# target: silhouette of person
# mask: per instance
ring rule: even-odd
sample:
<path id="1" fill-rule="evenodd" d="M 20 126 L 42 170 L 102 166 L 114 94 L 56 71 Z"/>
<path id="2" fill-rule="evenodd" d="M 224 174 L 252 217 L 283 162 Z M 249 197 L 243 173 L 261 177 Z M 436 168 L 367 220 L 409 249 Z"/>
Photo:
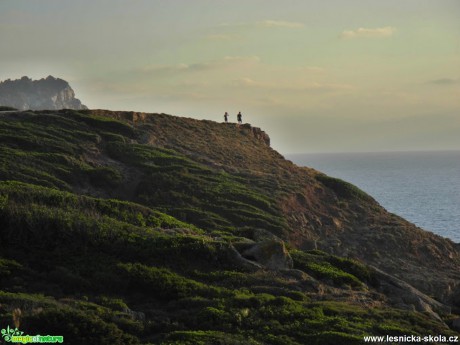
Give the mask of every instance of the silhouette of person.
<path id="1" fill-rule="evenodd" d="M 242 115 L 240 111 L 237 115 L 237 118 L 238 124 L 242 124 Z"/>
<path id="2" fill-rule="evenodd" d="M 228 116 L 229 116 L 227 112 L 225 112 L 224 117 L 226 124 L 228 121 Z"/>

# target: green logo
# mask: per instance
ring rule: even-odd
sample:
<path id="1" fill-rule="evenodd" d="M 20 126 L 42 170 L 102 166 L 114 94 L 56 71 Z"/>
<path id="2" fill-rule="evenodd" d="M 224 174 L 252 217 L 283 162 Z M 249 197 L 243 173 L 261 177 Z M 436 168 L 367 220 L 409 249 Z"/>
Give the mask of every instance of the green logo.
<path id="1" fill-rule="evenodd" d="M 64 343 L 64 336 L 55 336 L 45 335 L 47 336 L 37 335 L 33 336 L 27 335 L 23 335 L 24 332 L 21 331 L 17 328 L 10 328 L 9 326 L 5 329 L 1 329 L 1 334 L 6 342 L 19 343 L 25 344 L 30 343 Z"/>

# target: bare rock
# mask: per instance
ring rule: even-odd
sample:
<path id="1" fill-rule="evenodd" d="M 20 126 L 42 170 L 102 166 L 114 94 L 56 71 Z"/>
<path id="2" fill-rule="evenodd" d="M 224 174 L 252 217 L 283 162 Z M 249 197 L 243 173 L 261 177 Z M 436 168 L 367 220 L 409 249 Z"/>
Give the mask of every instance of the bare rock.
<path id="1" fill-rule="evenodd" d="M 378 290 L 385 295 L 386 295 L 392 305 L 403 309 L 419 311 L 420 312 L 424 312 L 430 315 L 440 321 L 443 321 L 438 314 L 450 314 L 451 308 L 437 301 L 421 292 L 409 284 L 397 278 L 374 267 L 372 267 L 376 278 L 378 282 Z"/>
<path id="2" fill-rule="evenodd" d="M 276 239 L 268 239 L 261 242 L 257 243 L 242 253 L 242 256 L 249 260 L 254 261 L 260 264 L 269 269 L 279 270 L 284 269 L 291 269 L 293 266 L 293 261 L 291 257 L 285 247 L 284 242 Z"/>
<path id="3" fill-rule="evenodd" d="M 127 307 L 122 309 L 122 311 L 134 320 L 141 321 L 145 321 L 145 313 L 131 310 L 131 309 Z"/>
<path id="4" fill-rule="evenodd" d="M 0 105 L 9 106 L 13 107 L 19 110 L 47 110 L 74 109 L 78 110 L 87 109 L 75 96 L 74 92 L 67 81 L 49 76 L 38 80 L 33 80 L 27 77 L 23 77 L 17 80 L 6 80 L 0 83 Z"/>
<path id="5" fill-rule="evenodd" d="M 460 318 L 456 318 L 451 321 L 451 328 L 455 330 L 460 332 Z"/>
<path id="6" fill-rule="evenodd" d="M 226 246 L 223 248 L 226 254 L 226 258 L 231 261 L 234 265 L 240 268 L 250 272 L 254 272 L 258 270 L 263 268 L 261 265 L 245 258 L 236 250 L 234 246 L 230 244 L 230 245 Z"/>
<path id="7" fill-rule="evenodd" d="M 249 124 L 245 124 L 241 126 L 242 129 L 249 132 L 256 140 L 263 142 L 266 146 L 270 147 L 270 138 L 268 134 L 259 128 L 257 127 L 253 127 Z"/>

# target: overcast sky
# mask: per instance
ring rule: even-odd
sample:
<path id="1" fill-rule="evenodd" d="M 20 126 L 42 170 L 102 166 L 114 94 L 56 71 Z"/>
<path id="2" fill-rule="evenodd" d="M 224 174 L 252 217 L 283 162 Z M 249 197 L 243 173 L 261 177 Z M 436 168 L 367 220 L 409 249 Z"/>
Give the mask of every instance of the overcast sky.
<path id="1" fill-rule="evenodd" d="M 81 101 L 91 108 L 158 112 L 223 122 L 223 113 L 228 110 L 234 122 L 238 111 L 243 112 L 243 120 L 263 129 L 270 135 L 273 147 L 282 153 L 460 149 L 460 0 L 454 0 L 321 0 L 161 0 L 0 0 L 0 80 L 21 78 L 24 74 L 35 79 L 51 75 L 68 80 Z"/>

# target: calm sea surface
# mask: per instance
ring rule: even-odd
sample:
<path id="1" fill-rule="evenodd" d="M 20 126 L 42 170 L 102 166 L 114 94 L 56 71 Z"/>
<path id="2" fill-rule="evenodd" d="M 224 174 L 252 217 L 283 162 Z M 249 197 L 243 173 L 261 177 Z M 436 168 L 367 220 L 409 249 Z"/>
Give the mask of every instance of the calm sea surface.
<path id="1" fill-rule="evenodd" d="M 308 166 L 323 172 L 331 176 L 340 178 L 354 184 L 372 196 L 384 207 L 389 211 L 401 216 L 422 228 L 451 239 L 455 242 L 460 242 L 460 151 L 450 151 L 448 152 L 407 152 L 373 153 L 307 154 L 287 155 L 286 158 L 301 166 Z"/>

